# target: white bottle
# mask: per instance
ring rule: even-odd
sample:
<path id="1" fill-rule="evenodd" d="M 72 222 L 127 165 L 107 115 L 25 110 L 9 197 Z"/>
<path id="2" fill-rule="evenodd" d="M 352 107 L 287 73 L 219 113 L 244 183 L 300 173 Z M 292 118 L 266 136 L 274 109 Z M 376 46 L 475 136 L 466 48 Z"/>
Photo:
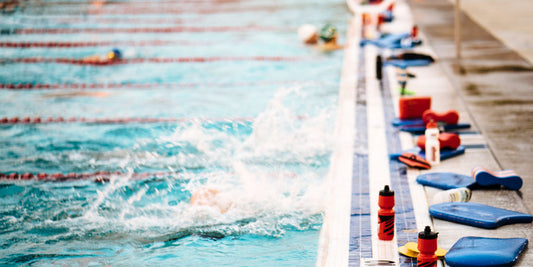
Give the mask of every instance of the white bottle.
<path id="1" fill-rule="evenodd" d="M 471 196 L 471 190 L 465 187 L 463 188 L 457 188 L 448 190 L 438 193 L 433 197 L 433 201 L 432 204 L 435 204 L 447 202 L 467 202 L 470 200 Z"/>
<path id="2" fill-rule="evenodd" d="M 435 122 L 432 121 L 427 124 L 425 134 L 425 152 L 426 160 L 432 165 L 438 165 L 440 162 L 440 144 L 438 138 L 439 134 L 439 130 Z"/>

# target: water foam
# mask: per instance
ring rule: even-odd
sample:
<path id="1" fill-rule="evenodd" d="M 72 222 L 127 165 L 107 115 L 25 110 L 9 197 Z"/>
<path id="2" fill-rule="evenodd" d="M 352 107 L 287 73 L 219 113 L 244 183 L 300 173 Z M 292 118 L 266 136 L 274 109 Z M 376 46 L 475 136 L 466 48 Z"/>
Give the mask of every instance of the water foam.
<path id="1" fill-rule="evenodd" d="M 194 122 L 185 128 L 178 127 L 172 134 L 158 138 L 156 142 L 170 150 L 190 146 L 188 153 L 179 153 L 167 159 L 174 161 L 169 168 L 179 168 L 183 165 L 217 171 L 192 173 L 187 180 L 176 180 L 170 177 L 163 181 L 143 184 L 129 181 L 126 177 L 115 177 L 99 191 L 91 206 L 79 220 L 88 223 L 104 224 L 120 232 L 142 233 L 149 240 L 169 239 L 196 234 L 215 233 L 220 236 L 250 234 L 273 236 L 281 236 L 288 229 L 294 230 L 317 229 L 321 222 L 321 214 L 323 209 L 325 175 L 332 144 L 332 111 L 326 107 L 318 111 L 316 116 L 300 116 L 295 105 L 291 106 L 295 101 L 306 101 L 305 86 L 279 88 L 265 110 L 253 122 L 251 135 L 245 137 L 214 129 L 206 129 L 201 122 Z M 229 206 L 227 212 L 222 212 L 215 206 L 197 206 L 188 204 L 189 196 L 203 188 L 210 188 L 218 191 L 214 201 Z M 127 168 L 137 157 L 125 157 L 122 165 Z M 180 201 L 176 201 L 176 194 L 181 195 Z"/>

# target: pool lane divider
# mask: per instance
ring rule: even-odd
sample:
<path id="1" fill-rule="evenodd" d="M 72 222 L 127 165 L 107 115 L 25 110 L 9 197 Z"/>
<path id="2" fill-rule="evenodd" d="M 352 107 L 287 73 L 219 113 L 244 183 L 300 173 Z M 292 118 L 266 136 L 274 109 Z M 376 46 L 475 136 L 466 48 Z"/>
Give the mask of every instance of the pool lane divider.
<path id="1" fill-rule="evenodd" d="M 285 6 L 268 4 L 259 6 L 260 5 L 248 6 L 240 5 L 223 7 L 211 4 L 203 6 L 195 5 L 189 5 L 188 7 L 178 6 L 160 6 L 160 5 L 149 7 L 142 6 L 134 7 L 119 7 L 115 6 L 111 8 L 91 7 L 88 5 L 84 8 L 69 9 L 67 8 L 60 9 L 44 8 L 37 8 L 39 7 L 24 10 L 24 14 L 29 15 L 41 15 L 44 13 L 48 15 L 65 16 L 87 16 L 118 15 L 184 15 L 197 14 L 201 15 L 222 14 L 226 13 L 228 15 L 235 13 L 252 13 L 257 12 L 272 13 L 278 11 L 289 9 L 300 9 L 306 6 L 302 5 L 295 5 Z"/>
<path id="2" fill-rule="evenodd" d="M 146 89 L 161 88 L 165 87 L 182 88 L 209 87 L 247 86 L 270 85 L 285 85 L 290 84 L 301 83 L 303 82 L 294 80 L 290 81 L 262 81 L 238 82 L 216 83 L 139 83 L 65 83 L 61 84 L 57 83 L 30 83 L 26 82 L 20 83 L 0 83 L 0 90 L 49 90 L 62 89 L 85 90 L 112 89 Z M 311 82 L 314 84 L 321 84 L 321 81 L 305 81 L 304 83 Z"/>
<path id="3" fill-rule="evenodd" d="M 144 58 L 122 59 L 113 62 L 103 61 L 102 62 L 88 61 L 82 59 L 66 58 L 44 58 L 40 57 L 26 58 L 0 58 L 0 64 L 16 64 L 20 63 L 27 64 L 50 63 L 79 65 L 96 66 L 108 66 L 130 64 L 140 64 L 149 63 L 153 64 L 158 63 L 208 63 L 213 62 L 236 61 L 262 61 L 271 62 L 294 61 L 304 61 L 304 58 L 294 57 L 266 56 L 253 56 L 249 57 L 191 57 L 169 58 Z"/>
<path id="4" fill-rule="evenodd" d="M 207 119 L 174 118 L 146 118 L 136 117 L 114 118 L 91 118 L 77 117 L 65 118 L 60 116 L 58 117 L 50 117 L 46 118 L 36 117 L 26 117 L 22 118 L 16 117 L 4 117 L 0 119 L 0 125 L 29 124 L 41 124 L 64 123 L 75 123 L 98 124 L 118 124 L 141 123 L 158 123 L 197 122 L 195 121 L 202 122 L 253 122 L 255 118 L 251 117 L 235 117 L 222 119 L 218 118 L 211 119 Z M 309 118 L 308 116 L 300 115 L 294 117 L 298 120 L 305 120 Z"/>
<path id="5" fill-rule="evenodd" d="M 196 119 L 180 118 L 137 118 L 133 117 L 119 118 L 96 118 L 72 117 L 67 119 L 63 117 L 50 117 L 46 118 L 36 117 L 27 117 L 23 118 L 15 117 L 8 118 L 7 116 L 0 119 L 0 125 L 27 124 L 40 124 L 63 123 L 76 123 L 99 124 L 117 124 L 140 123 L 169 123 L 182 122 L 205 121 L 207 122 L 216 120 L 204 119 L 200 120 Z M 215 121 L 240 122 L 251 122 L 255 119 L 251 117 L 236 117 L 234 118 L 229 118 L 225 120 L 219 119 Z M 308 118 L 307 116 L 297 116 L 296 118 L 300 120 Z"/>
<path id="6" fill-rule="evenodd" d="M 201 33 L 224 32 L 250 32 L 254 33 L 259 32 L 270 32 L 293 31 L 296 29 L 266 26 L 222 26 L 200 27 L 194 27 L 176 26 L 178 27 L 142 28 L 114 28 L 110 27 L 106 28 L 43 28 L 5 29 L 0 29 L 0 35 L 20 35 L 43 34 L 105 34 L 128 33 L 132 34 L 141 33 L 143 34 L 148 33 L 160 34 L 179 33 Z"/>
<path id="7" fill-rule="evenodd" d="M 38 17 L 28 17 L 24 20 L 33 23 L 38 23 L 42 21 L 46 21 L 52 24 L 102 24 L 145 24 L 143 25 L 151 24 L 162 25 L 160 24 L 175 25 L 179 25 L 187 23 L 197 23 L 202 22 L 202 19 L 185 19 L 169 17 L 165 18 L 150 18 L 128 17 L 81 17 L 63 17 L 51 19 L 50 17 L 46 18 Z"/>
<path id="8" fill-rule="evenodd" d="M 120 47 L 127 46 L 139 47 L 146 46 L 152 46 L 191 45 L 210 45 L 215 43 L 213 42 L 205 42 L 183 41 L 185 40 L 177 41 L 155 40 L 148 41 L 109 41 L 89 42 L 91 41 L 83 42 L 69 42 L 57 41 L 37 42 L 33 41 L 21 42 L 0 42 L 0 48 L 72 48 L 89 47 L 112 46 L 116 46 Z"/>
<path id="9" fill-rule="evenodd" d="M 170 4 L 176 4 L 180 5 L 185 3 L 188 4 L 213 4 L 213 1 L 209 0 L 204 1 L 200 0 L 190 0 L 168 1 L 160 1 L 162 0 L 154 1 L 123 1 L 107 0 L 101 4 L 112 5 L 147 5 Z M 91 4 L 90 2 L 86 1 L 50 1 L 42 2 L 40 1 L 36 3 L 24 3 L 24 7 L 37 7 L 59 5 L 59 6 L 70 5 L 80 5 L 87 6 Z M 215 4 L 220 4 L 235 3 L 235 0 L 217 0 Z"/>
<path id="10" fill-rule="evenodd" d="M 74 172 L 66 174 L 60 173 L 19 173 L 13 172 L 8 174 L 0 173 L 0 180 L 28 180 L 51 181 L 55 181 L 59 182 L 63 181 L 84 180 L 92 180 L 96 182 L 104 182 L 108 181 L 113 176 L 128 176 L 132 180 L 144 180 L 149 178 L 166 177 L 174 175 L 179 174 L 179 172 L 152 172 L 130 173 L 125 173 L 117 171 L 112 172 L 110 171 L 97 171 L 99 172 L 87 173 L 74 173 Z"/>

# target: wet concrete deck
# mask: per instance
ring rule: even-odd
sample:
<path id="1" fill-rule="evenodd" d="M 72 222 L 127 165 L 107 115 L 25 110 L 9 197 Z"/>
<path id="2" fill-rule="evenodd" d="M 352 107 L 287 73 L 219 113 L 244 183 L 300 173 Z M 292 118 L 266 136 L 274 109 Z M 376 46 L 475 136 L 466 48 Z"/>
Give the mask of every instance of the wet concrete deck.
<path id="1" fill-rule="evenodd" d="M 519 193 L 529 212 L 533 211 L 533 145 L 532 139 L 533 133 L 533 66 L 523 57 L 500 41 L 490 32 L 478 24 L 463 12 L 461 16 L 462 24 L 462 59 L 459 63 L 455 59 L 455 49 L 453 31 L 453 6 L 451 2 L 438 0 L 428 0 L 424 1 L 408 1 L 414 20 L 427 37 L 429 43 L 439 58 L 439 63 L 467 106 L 468 111 L 476 124 L 487 139 L 492 153 L 501 169 L 515 169 L 524 180 L 524 185 Z M 519 30 L 523 25 L 514 25 Z M 510 22 L 513 14 L 508 14 Z M 512 25 L 508 27 L 512 32 Z M 469 9 L 475 8 L 470 5 Z"/>
<path id="2" fill-rule="evenodd" d="M 458 107 L 462 116 L 472 123 L 482 136 L 473 138 L 462 138 L 464 143 L 488 143 L 488 149 L 477 149 L 469 151 L 461 158 L 451 160 L 430 171 L 451 171 L 466 174 L 475 166 L 483 166 L 492 170 L 515 169 L 524 180 L 524 186 L 517 192 L 506 190 L 484 190 L 475 192 L 471 201 L 531 214 L 533 207 L 533 167 L 530 163 L 533 155 L 533 143 L 531 139 L 533 132 L 533 68 L 530 62 L 475 21 L 466 13 L 461 13 L 462 60 L 455 59 L 454 30 L 453 26 L 454 8 L 451 1 L 427 0 L 425 1 L 408 1 L 414 22 L 420 27 L 431 50 L 438 57 L 437 70 L 428 69 L 417 72 L 420 85 L 413 84 L 418 90 L 434 96 L 439 96 L 438 100 L 447 99 L 447 103 L 437 106 Z M 521 237 L 532 240 L 533 228 L 531 224 L 508 225 L 494 230 L 486 230 L 463 226 L 440 220 L 432 219 L 435 229 L 440 232 L 439 245 L 448 248 L 461 236 L 468 235 L 491 237 Z M 528 249 L 516 266 L 533 266 L 533 252 Z M 431 85 L 435 89 L 445 88 L 447 83 L 452 87 L 456 95 L 441 96 L 441 92 L 430 91 L 426 88 Z M 436 76 L 439 72 L 443 74 L 444 80 L 438 81 L 426 76 Z M 425 187 L 425 192 L 428 197 L 436 193 L 435 189 Z M 418 173 L 411 171 L 408 175 L 411 182 Z"/>
<path id="3" fill-rule="evenodd" d="M 533 11 L 533 1 L 519 1 L 497 0 L 461 0 L 460 7 L 467 15 L 484 28 L 489 30 L 494 36 L 533 64 L 533 27 L 530 26 L 533 24 L 533 19 L 531 15 Z"/>

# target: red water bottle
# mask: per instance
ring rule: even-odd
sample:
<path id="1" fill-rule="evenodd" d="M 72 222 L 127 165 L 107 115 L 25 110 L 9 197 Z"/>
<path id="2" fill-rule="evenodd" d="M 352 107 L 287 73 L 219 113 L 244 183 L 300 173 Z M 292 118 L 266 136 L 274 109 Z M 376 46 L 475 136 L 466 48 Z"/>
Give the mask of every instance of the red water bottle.
<path id="1" fill-rule="evenodd" d="M 411 33 L 411 37 L 413 38 L 417 38 L 418 36 L 418 26 L 414 25 L 412 28 Z"/>
<path id="2" fill-rule="evenodd" d="M 438 232 L 432 232 L 430 226 L 426 226 L 423 232 L 419 232 L 418 239 L 418 247 L 419 253 L 417 257 L 417 266 L 422 267 L 435 267 L 437 264 L 437 257 L 435 253 L 437 249 L 437 242 Z"/>
<path id="3" fill-rule="evenodd" d="M 394 237 L 395 212 L 393 208 L 395 204 L 394 197 L 394 191 L 391 191 L 388 185 L 385 185 L 384 189 L 379 192 L 378 204 L 380 208 L 378 211 L 378 237 L 380 240 L 384 240 L 388 241 L 393 239 Z"/>

